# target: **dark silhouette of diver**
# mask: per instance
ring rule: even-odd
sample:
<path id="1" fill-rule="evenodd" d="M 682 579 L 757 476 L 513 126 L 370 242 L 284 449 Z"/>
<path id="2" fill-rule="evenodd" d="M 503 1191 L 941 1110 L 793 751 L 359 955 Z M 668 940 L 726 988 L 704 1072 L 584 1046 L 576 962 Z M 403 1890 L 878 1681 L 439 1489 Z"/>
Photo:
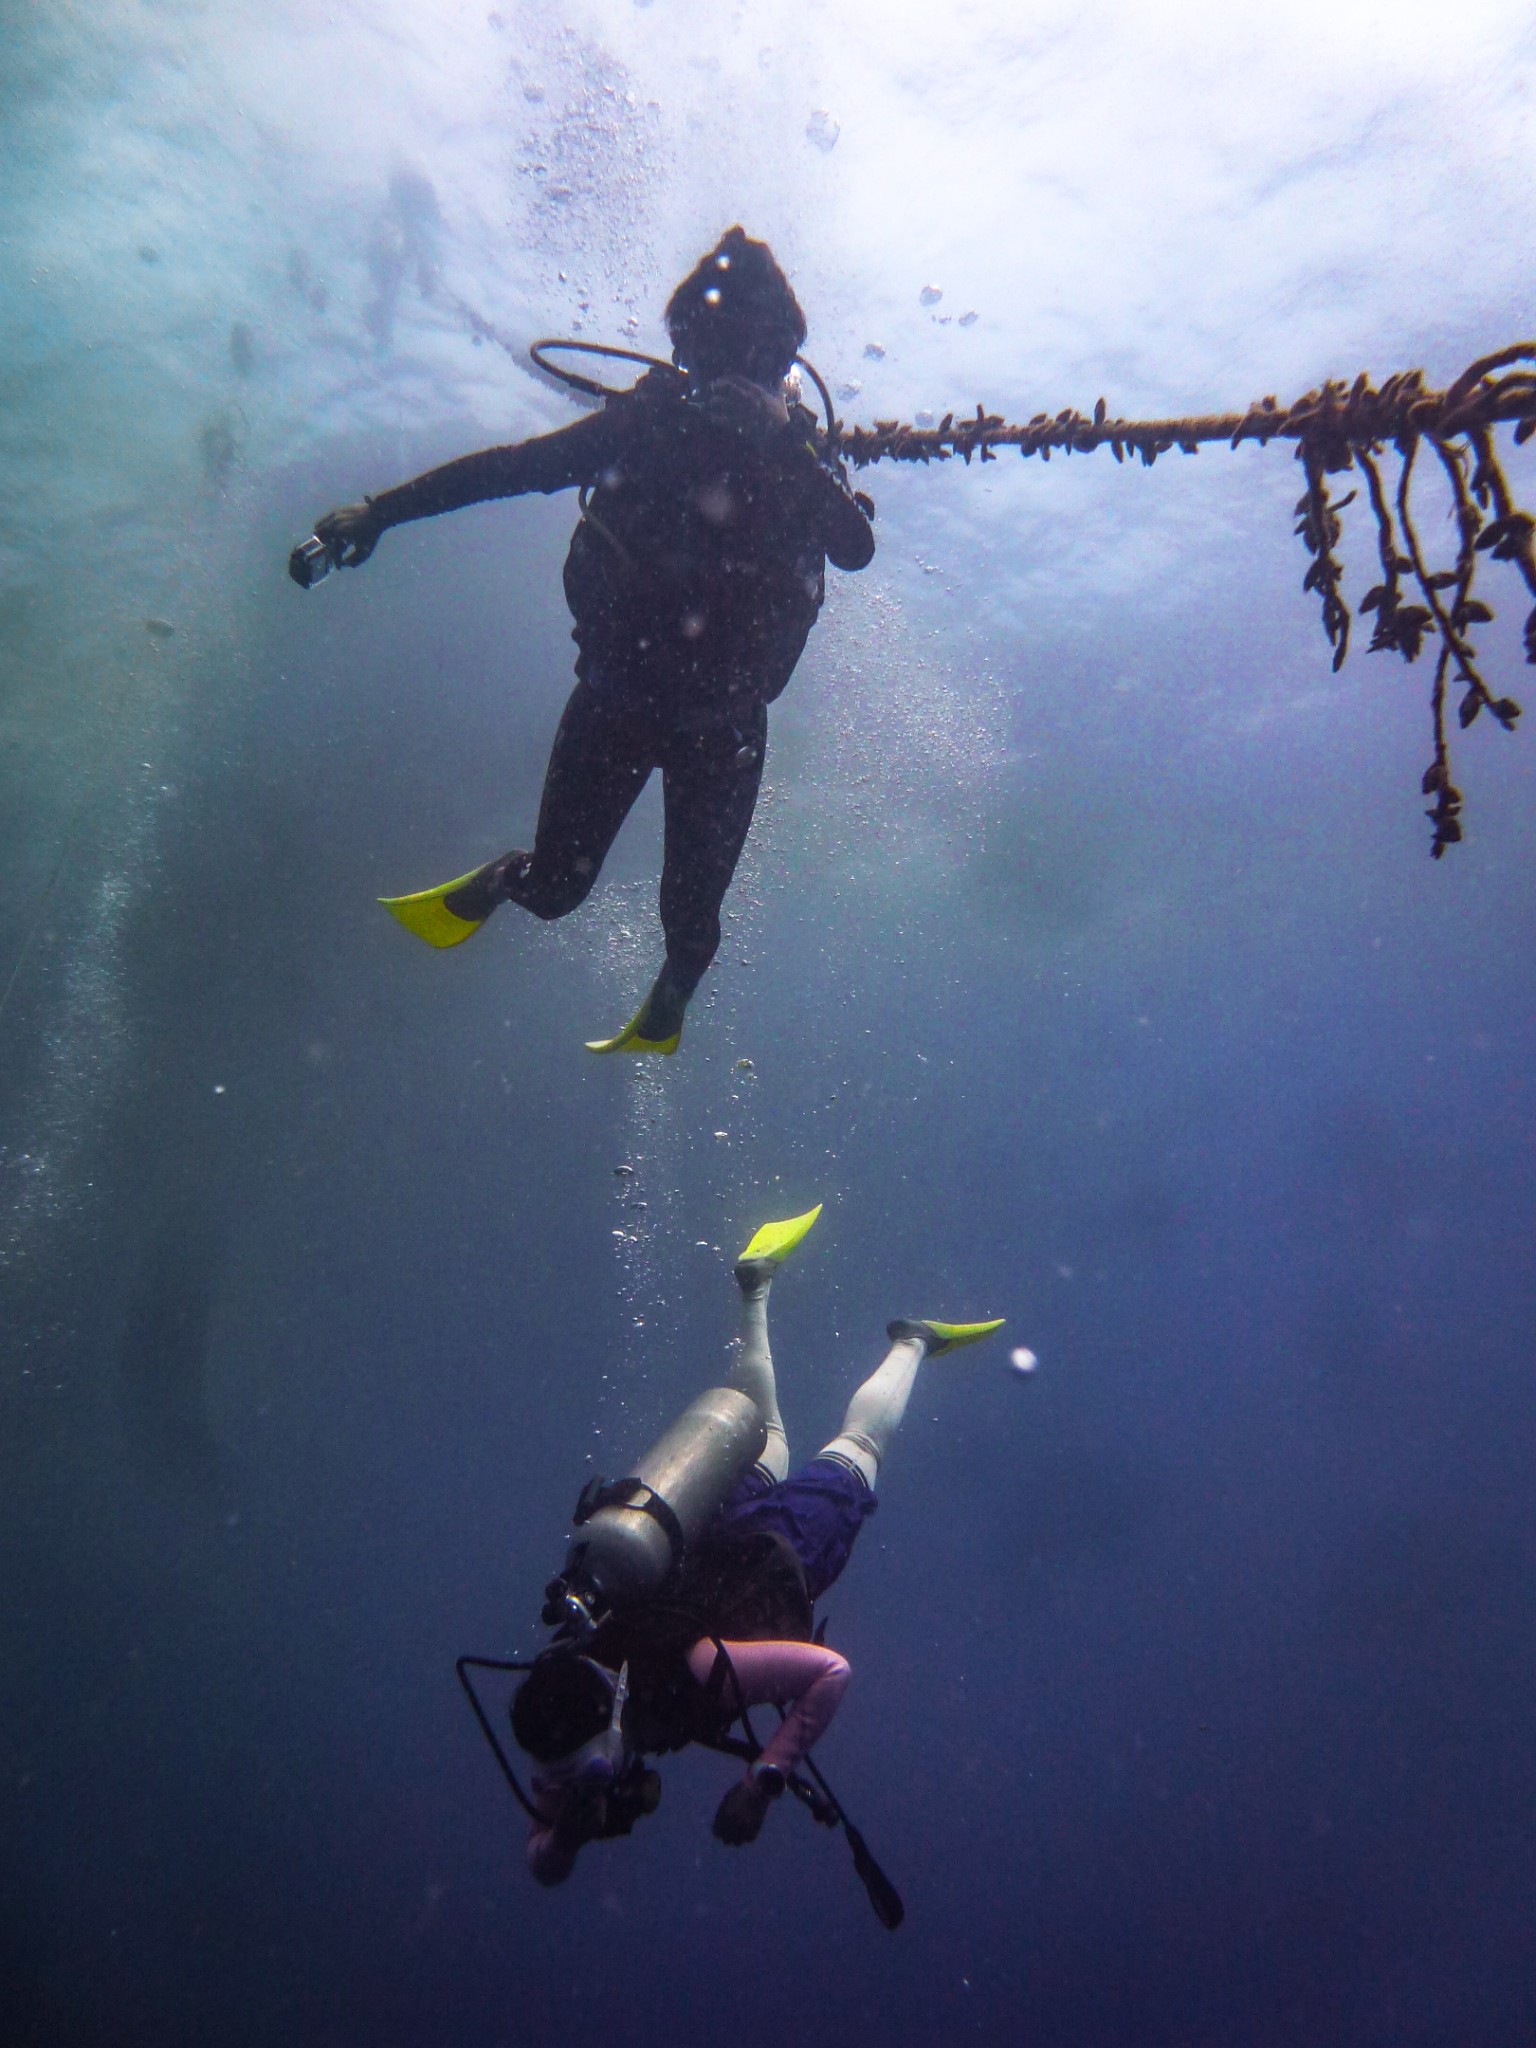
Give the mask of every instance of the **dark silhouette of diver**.
<path id="1" fill-rule="evenodd" d="M 623 1481 L 594 1481 L 583 1496 L 563 1574 L 549 1586 L 544 1614 L 556 1637 L 525 1670 L 511 1706 L 512 1733 L 533 1760 L 531 1797 L 502 1761 L 529 1813 L 528 1865 L 543 1885 L 563 1883 L 584 1843 L 625 1833 L 658 1803 L 661 1782 L 643 1759 L 696 1742 L 745 1758 L 748 1768 L 720 1802 L 713 1833 L 732 1847 L 754 1841 L 770 1806 L 789 1786 L 828 1822 L 842 1821 L 877 1910 L 893 1926 L 902 1908 L 808 1757 L 842 1700 L 851 1671 L 813 1625 L 813 1604 L 844 1570 L 863 1522 L 876 1510 L 875 1481 L 923 1361 L 986 1337 L 1002 1324 L 898 1320 L 889 1326 L 890 1349 L 876 1371 L 854 1392 L 841 1430 L 812 1461 L 791 1476 L 768 1339 L 767 1304 L 773 1275 L 820 1215 L 817 1210 L 762 1227 L 734 1267 L 741 1300 L 740 1337 L 729 1382 L 700 1396 Z M 760 1747 L 752 1736 L 749 1709 L 768 1704 L 780 1709 L 780 1725 Z M 747 1740 L 729 1736 L 741 1719 Z"/>
<path id="2" fill-rule="evenodd" d="M 406 926 L 439 947 L 468 939 L 502 901 L 549 920 L 565 916 L 586 898 L 622 823 L 655 768 L 663 774 L 666 842 L 659 897 L 666 961 L 642 1008 L 615 1038 L 590 1043 L 592 1051 L 675 1052 L 687 1005 L 720 944 L 720 910 L 753 817 L 766 746 L 766 708 L 786 687 L 823 601 L 826 560 L 848 572 L 865 568 L 874 552 L 869 500 L 856 498 L 807 409 L 786 402 L 785 381 L 807 333 L 803 312 L 769 248 L 734 226 L 673 293 L 665 312 L 677 370 L 654 369 L 598 412 L 550 434 L 466 456 L 319 521 L 314 532 L 341 567 L 366 562 L 386 528 L 488 499 L 580 487 L 583 506 L 563 572 L 578 650 L 577 677 L 550 754 L 532 852 L 515 850 L 442 887 L 385 902 Z"/>

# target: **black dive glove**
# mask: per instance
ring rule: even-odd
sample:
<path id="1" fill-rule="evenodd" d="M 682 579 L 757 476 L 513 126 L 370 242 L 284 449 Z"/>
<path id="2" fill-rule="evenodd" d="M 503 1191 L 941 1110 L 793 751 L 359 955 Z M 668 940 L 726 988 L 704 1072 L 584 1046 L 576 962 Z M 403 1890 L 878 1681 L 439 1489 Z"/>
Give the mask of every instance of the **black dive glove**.
<path id="1" fill-rule="evenodd" d="M 775 1767 L 769 1766 L 750 1774 L 729 1789 L 720 1802 L 713 1825 L 714 1836 L 729 1846 L 746 1846 L 757 1838 L 770 1805 L 782 1795 L 785 1785 L 784 1775 Z"/>
<path id="2" fill-rule="evenodd" d="M 338 567 L 359 567 L 373 552 L 386 526 L 370 498 L 360 503 L 343 507 L 327 514 L 316 523 L 314 533 L 329 548 Z"/>

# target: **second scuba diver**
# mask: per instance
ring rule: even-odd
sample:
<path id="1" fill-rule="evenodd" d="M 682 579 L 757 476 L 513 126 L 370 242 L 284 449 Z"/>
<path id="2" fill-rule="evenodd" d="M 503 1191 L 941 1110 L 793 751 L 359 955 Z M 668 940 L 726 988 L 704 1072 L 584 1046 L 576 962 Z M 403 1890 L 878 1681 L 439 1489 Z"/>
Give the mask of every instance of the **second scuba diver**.
<path id="1" fill-rule="evenodd" d="M 720 945 L 720 908 L 751 824 L 764 762 L 767 706 L 786 688 L 823 601 L 826 560 L 846 572 L 865 568 L 875 552 L 868 499 L 854 496 L 808 410 L 786 402 L 785 380 L 807 335 L 804 314 L 768 246 L 733 227 L 675 290 L 665 311 L 676 369 L 655 368 L 593 415 L 547 435 L 466 456 L 319 520 L 310 547 L 346 568 L 365 562 L 388 527 L 491 499 L 580 487 L 582 510 L 563 569 L 577 647 L 576 682 L 552 745 L 532 851 L 514 850 L 441 887 L 385 902 L 403 924 L 437 947 L 465 941 L 505 901 L 548 921 L 572 912 L 590 892 L 618 830 L 655 768 L 663 774 L 666 843 L 659 896 L 666 961 L 642 1007 L 615 1038 L 588 1042 L 594 1052 L 673 1053 L 689 1001 Z"/>
<path id="2" fill-rule="evenodd" d="M 852 1395 L 840 1433 L 792 1477 L 768 1339 L 767 1304 L 774 1272 L 817 1220 L 817 1210 L 765 1227 L 749 1242 L 734 1270 L 741 1301 L 740 1339 L 729 1382 L 700 1396 L 623 1481 L 592 1481 L 577 1508 L 575 1532 L 562 1574 L 548 1586 L 544 1617 L 555 1637 L 530 1665 L 489 1667 L 528 1672 L 513 1697 L 510 1722 L 518 1745 L 533 1759 L 531 1796 L 523 1792 L 473 1691 L 477 1713 L 530 1817 L 527 1861 L 538 1882 L 555 1886 L 568 1878 L 584 1843 L 625 1833 L 658 1803 L 660 1782 L 644 1757 L 698 1743 L 744 1758 L 747 1770 L 719 1802 L 713 1833 L 730 1846 L 751 1843 L 787 1786 L 829 1824 L 843 1823 L 876 1910 L 889 1927 L 900 1923 L 901 1905 L 809 1758 L 843 1698 L 851 1668 L 813 1625 L 813 1603 L 838 1579 L 876 1502 L 874 1484 L 922 1364 L 1000 1329 L 1000 1320 L 964 1325 L 900 1319 L 889 1326 L 890 1348 L 876 1371 Z M 772 1704 L 783 1718 L 759 1747 L 748 1710 Z"/>

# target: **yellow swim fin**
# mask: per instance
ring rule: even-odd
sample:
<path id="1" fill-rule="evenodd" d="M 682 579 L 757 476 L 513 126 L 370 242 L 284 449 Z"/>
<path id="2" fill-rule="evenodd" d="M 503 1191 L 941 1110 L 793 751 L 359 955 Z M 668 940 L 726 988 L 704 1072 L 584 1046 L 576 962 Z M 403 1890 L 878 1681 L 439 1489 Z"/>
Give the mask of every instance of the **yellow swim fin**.
<path id="1" fill-rule="evenodd" d="M 589 1051 L 600 1054 L 620 1052 L 672 1055 L 678 1048 L 687 1007 L 698 978 L 683 973 L 666 961 L 640 1009 L 614 1038 L 585 1042 Z"/>
<path id="2" fill-rule="evenodd" d="M 676 1052 L 680 1043 L 681 1027 L 669 1036 L 659 1039 L 651 1039 L 643 1036 L 639 1028 L 649 1006 L 649 999 L 617 1035 L 608 1039 L 584 1042 L 588 1051 L 598 1054 L 628 1052 L 638 1054 L 672 1055 Z"/>
<path id="3" fill-rule="evenodd" d="M 448 948 L 466 941 L 479 929 L 484 919 L 465 919 L 447 909 L 444 899 L 473 881 L 483 870 L 478 869 L 435 888 L 395 898 L 378 899 L 402 925 L 435 948 Z"/>
<path id="4" fill-rule="evenodd" d="M 742 1252 L 738 1263 L 759 1262 L 778 1264 L 804 1240 L 822 1212 L 823 1204 L 817 1204 L 811 1211 L 789 1219 L 767 1223 L 756 1232 Z"/>
<path id="5" fill-rule="evenodd" d="M 960 1347 L 980 1341 L 1003 1327 L 1005 1318 L 964 1324 L 949 1323 L 933 1320 L 899 1319 L 888 1325 L 888 1335 L 894 1341 L 907 1337 L 920 1337 L 925 1344 L 927 1357 L 935 1357 Z"/>

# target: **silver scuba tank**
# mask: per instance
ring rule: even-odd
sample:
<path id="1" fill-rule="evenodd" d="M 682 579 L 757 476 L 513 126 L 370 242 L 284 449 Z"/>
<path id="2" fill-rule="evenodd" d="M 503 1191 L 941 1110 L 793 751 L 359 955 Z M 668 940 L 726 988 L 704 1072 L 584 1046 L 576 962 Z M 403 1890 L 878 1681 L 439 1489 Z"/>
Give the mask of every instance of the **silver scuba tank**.
<path id="1" fill-rule="evenodd" d="M 632 1476 L 611 1482 L 595 1478 L 584 1491 L 573 1518 L 576 1528 L 562 1574 L 547 1590 L 546 1623 L 590 1624 L 602 1610 L 632 1606 L 659 1590 L 688 1546 L 705 1530 L 727 1498 L 738 1476 L 766 1447 L 766 1429 L 754 1401 L 736 1389 L 717 1386 L 700 1395 L 637 1462 Z"/>

